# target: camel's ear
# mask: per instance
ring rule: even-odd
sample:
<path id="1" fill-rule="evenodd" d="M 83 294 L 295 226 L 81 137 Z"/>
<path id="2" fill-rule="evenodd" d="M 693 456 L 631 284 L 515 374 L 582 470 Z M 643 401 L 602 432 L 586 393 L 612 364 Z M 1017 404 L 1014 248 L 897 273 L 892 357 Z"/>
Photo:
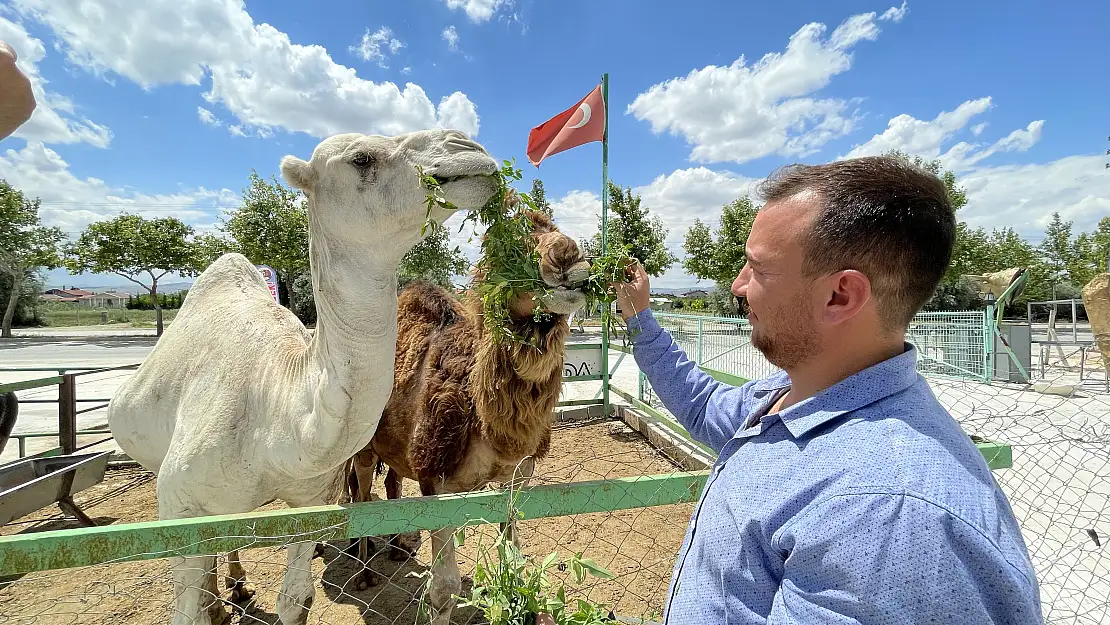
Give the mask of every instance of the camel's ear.
<path id="1" fill-rule="evenodd" d="M 310 191 L 314 185 L 315 181 L 315 173 L 309 163 L 296 157 L 287 154 L 281 161 L 281 170 L 284 178 L 290 185 L 306 193 Z"/>

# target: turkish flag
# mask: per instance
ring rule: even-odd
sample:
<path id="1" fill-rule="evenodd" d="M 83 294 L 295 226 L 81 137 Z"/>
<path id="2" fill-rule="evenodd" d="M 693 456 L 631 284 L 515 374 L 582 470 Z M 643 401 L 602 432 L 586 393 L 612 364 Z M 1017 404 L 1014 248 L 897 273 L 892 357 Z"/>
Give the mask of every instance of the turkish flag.
<path id="1" fill-rule="evenodd" d="M 598 86 L 573 106 L 531 130 L 528 139 L 526 154 L 530 162 L 537 167 L 543 159 L 549 156 L 586 143 L 603 140 L 605 125 L 605 109 L 601 85 Z"/>

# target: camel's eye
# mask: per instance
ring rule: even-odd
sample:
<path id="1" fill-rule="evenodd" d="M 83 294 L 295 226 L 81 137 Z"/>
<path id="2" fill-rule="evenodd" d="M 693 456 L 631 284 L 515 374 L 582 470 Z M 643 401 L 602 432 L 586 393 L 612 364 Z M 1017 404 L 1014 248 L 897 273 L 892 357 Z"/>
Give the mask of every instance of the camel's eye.
<path id="1" fill-rule="evenodd" d="M 352 158 L 350 162 L 357 167 L 362 168 L 367 168 L 374 164 L 374 159 L 369 153 L 359 153 Z"/>

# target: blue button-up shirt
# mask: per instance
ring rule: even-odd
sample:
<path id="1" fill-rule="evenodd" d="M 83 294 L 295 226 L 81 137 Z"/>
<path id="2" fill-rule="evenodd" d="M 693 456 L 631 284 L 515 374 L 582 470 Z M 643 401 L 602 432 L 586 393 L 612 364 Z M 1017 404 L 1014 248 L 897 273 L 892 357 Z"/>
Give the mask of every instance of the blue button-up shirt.
<path id="1" fill-rule="evenodd" d="M 647 310 L 628 321 L 635 359 L 664 405 L 694 437 L 719 454 L 691 519 L 673 571 L 664 617 L 667 625 L 772 623 L 961 624 L 1043 624 L 1037 581 L 1018 525 L 1007 500 L 973 442 L 934 396 L 926 381 L 915 370 L 916 350 L 907 343 L 904 353 L 862 371 L 772 416 L 765 412 L 791 385 L 785 372 L 737 387 L 718 382 L 696 366 Z"/>

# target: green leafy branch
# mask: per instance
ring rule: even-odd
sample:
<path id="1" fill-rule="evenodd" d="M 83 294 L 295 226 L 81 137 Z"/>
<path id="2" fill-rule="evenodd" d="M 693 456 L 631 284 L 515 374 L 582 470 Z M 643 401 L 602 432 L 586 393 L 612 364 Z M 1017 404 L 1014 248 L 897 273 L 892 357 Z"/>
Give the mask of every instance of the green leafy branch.
<path id="1" fill-rule="evenodd" d="M 467 214 L 460 229 L 473 222 L 472 242 L 479 226 L 486 228 L 481 243 L 481 255 L 475 266 L 474 290 L 481 299 L 484 324 L 494 343 L 509 341 L 537 346 L 534 337 L 521 335 L 513 330 L 509 306 L 515 299 L 531 296 L 533 319 L 539 321 L 549 317 L 542 304 L 551 291 L 541 277 L 539 268 L 540 260 L 532 236 L 532 223 L 526 213 L 540 210 L 531 195 L 514 190 L 510 184 L 520 180 L 522 176 L 514 161 L 505 160 L 496 175 L 497 190 L 484 206 Z M 586 288 L 587 306 L 593 306 L 600 303 L 607 306 L 616 298 L 609 285 L 628 281 L 624 270 L 632 262 L 626 246 L 610 251 L 593 260 Z M 430 219 L 432 208 L 456 209 L 446 198 L 436 178 L 418 169 L 421 181 L 428 190 L 426 218 L 422 234 L 436 223 Z"/>

